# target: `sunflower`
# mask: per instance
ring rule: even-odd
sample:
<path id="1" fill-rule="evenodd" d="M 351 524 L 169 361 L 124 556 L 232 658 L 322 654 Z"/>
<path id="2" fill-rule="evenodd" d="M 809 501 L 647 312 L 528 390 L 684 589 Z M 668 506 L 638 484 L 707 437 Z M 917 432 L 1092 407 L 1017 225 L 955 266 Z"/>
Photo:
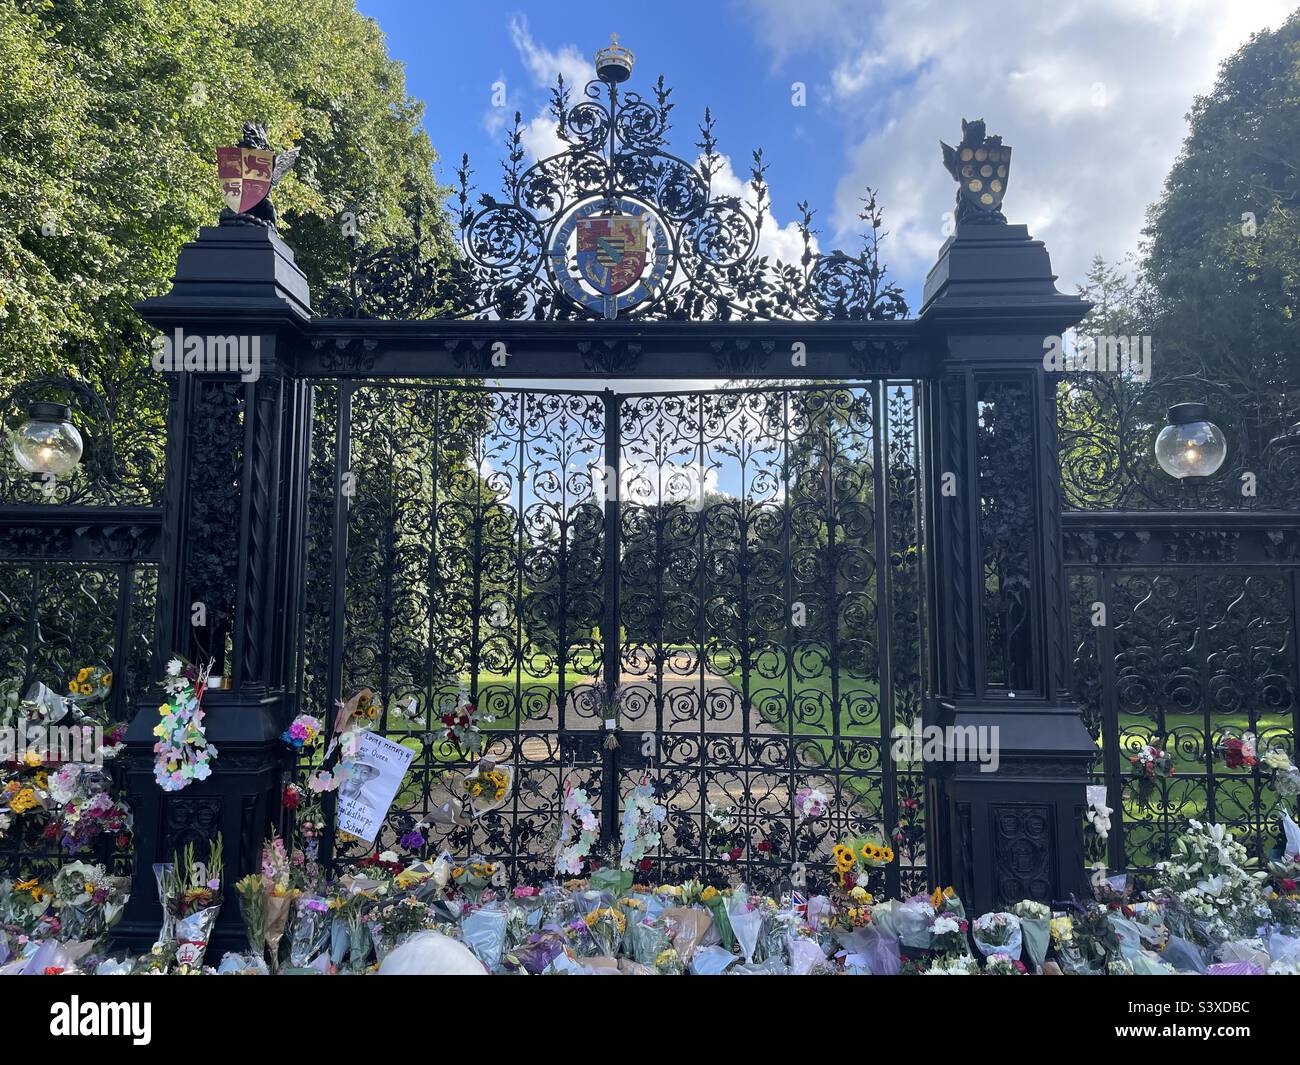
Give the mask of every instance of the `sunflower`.
<path id="1" fill-rule="evenodd" d="M 852 849 L 842 844 L 836 844 L 832 851 L 836 867 L 841 872 L 846 871 L 852 868 L 856 862 L 856 857 Z"/>

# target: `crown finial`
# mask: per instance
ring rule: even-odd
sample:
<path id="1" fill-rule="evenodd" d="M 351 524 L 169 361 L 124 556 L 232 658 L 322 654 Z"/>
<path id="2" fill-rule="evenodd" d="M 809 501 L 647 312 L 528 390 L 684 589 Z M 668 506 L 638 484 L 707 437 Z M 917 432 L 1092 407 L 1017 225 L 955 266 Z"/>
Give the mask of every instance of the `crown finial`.
<path id="1" fill-rule="evenodd" d="M 611 33 L 611 42 L 608 46 L 597 51 L 595 55 L 596 72 L 599 79 L 610 84 L 618 84 L 630 79 L 635 58 L 631 51 L 618 43 L 618 34 Z"/>

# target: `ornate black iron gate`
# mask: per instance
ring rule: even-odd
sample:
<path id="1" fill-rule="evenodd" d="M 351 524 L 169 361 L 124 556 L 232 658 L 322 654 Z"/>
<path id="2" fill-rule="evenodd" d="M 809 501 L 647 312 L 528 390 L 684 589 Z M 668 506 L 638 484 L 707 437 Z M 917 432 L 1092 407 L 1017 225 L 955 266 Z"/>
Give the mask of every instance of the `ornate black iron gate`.
<path id="1" fill-rule="evenodd" d="M 423 821 L 431 846 L 501 861 L 518 877 L 549 872 L 564 779 L 589 790 L 608 841 L 616 839 L 621 796 L 646 781 L 669 811 L 663 839 L 644 875 L 666 879 L 712 873 L 739 863 L 752 883 L 820 872 L 835 841 L 869 826 L 894 840 L 901 859 L 889 872 L 889 890 L 920 885 L 926 876 L 919 778 L 889 758 L 890 731 L 919 717 L 923 647 L 918 432 L 914 383 L 878 381 L 633 394 L 472 388 L 373 381 L 319 384 L 316 397 L 331 431 L 316 433 L 309 520 L 308 595 L 317 606 L 304 633 L 303 690 L 310 710 L 324 712 L 334 692 L 373 686 L 387 710 L 378 727 L 418 752 L 378 847 L 381 851 Z M 511 802 L 465 829 L 436 823 L 443 778 L 468 767 L 439 720 L 460 699 L 491 715 L 486 752 L 516 768 Z M 800 820 L 792 798 L 802 788 L 819 789 L 830 802 L 827 816 Z"/>

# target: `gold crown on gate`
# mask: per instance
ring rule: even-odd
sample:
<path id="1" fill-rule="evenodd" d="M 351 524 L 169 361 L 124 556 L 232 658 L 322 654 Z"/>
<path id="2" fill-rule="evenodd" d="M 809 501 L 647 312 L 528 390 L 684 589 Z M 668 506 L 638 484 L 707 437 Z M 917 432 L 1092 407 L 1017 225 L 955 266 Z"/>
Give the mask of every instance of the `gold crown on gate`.
<path id="1" fill-rule="evenodd" d="M 635 58 L 631 51 L 618 43 L 617 33 L 611 33 L 611 44 L 595 52 L 595 65 L 598 78 L 609 83 L 620 83 L 630 78 Z"/>

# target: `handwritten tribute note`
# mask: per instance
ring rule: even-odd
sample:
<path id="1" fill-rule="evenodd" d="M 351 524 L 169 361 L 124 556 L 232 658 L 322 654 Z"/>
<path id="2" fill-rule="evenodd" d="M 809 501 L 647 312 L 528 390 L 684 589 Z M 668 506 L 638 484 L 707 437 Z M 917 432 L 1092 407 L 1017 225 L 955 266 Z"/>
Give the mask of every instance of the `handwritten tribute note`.
<path id="1" fill-rule="evenodd" d="M 339 790 L 337 821 L 339 830 L 362 839 L 367 843 L 373 843 L 415 754 L 412 749 L 373 733 L 363 732 L 359 737 L 352 774 Z"/>

